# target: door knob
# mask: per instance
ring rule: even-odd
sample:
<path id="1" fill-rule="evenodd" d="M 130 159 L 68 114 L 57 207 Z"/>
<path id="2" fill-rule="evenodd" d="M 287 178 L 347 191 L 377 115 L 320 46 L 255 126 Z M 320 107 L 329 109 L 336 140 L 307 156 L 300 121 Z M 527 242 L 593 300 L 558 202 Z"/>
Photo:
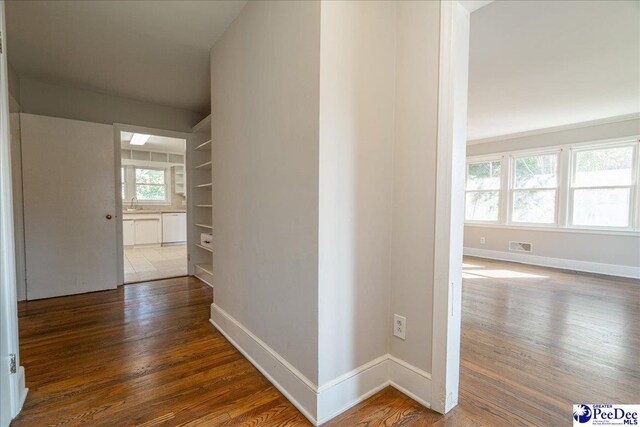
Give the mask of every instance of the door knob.
<path id="1" fill-rule="evenodd" d="M 111 220 L 112 219 L 112 215 L 111 214 L 107 214 L 106 217 L 107 220 Z"/>

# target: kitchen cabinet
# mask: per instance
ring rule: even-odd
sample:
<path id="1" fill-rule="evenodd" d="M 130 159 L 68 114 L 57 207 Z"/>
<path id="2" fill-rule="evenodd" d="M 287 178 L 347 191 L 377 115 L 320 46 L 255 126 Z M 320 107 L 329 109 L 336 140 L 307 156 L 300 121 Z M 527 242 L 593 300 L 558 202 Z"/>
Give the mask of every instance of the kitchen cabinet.
<path id="1" fill-rule="evenodd" d="M 123 219 L 123 242 L 124 246 L 133 246 L 135 243 L 135 238 L 134 219 Z"/>
<path id="2" fill-rule="evenodd" d="M 161 244 L 161 219 L 160 215 L 138 215 L 134 222 L 135 234 L 135 245 Z"/>
<path id="3" fill-rule="evenodd" d="M 180 212 L 161 213 L 157 211 L 153 213 L 123 213 L 123 246 L 132 246 L 159 245 L 166 243 L 180 243 L 186 241 L 186 213 Z"/>
<path id="4" fill-rule="evenodd" d="M 186 241 L 186 213 L 162 213 L 162 243 L 173 243 Z"/>
<path id="5" fill-rule="evenodd" d="M 160 213 L 138 213 L 134 214 L 123 214 L 123 246 L 160 245 L 162 242 L 162 217 Z"/>

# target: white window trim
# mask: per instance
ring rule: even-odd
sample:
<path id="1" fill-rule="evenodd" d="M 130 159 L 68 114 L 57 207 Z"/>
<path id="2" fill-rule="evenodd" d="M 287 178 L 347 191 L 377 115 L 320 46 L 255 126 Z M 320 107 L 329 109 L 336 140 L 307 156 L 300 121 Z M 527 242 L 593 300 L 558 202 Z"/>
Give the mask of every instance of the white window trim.
<path id="1" fill-rule="evenodd" d="M 472 159 L 469 157 L 465 163 L 465 180 L 464 205 L 466 210 L 466 196 L 468 193 L 483 192 L 498 192 L 498 218 L 495 220 L 467 220 L 465 215 L 465 223 L 482 224 L 500 224 L 503 212 L 502 211 L 503 185 L 504 168 L 503 155 L 492 155 L 490 156 L 477 156 Z M 500 169 L 501 173 L 500 184 L 500 188 L 496 189 L 482 190 L 466 190 L 466 186 L 468 177 L 469 164 L 494 162 L 496 161 L 500 162 Z"/>
<path id="2" fill-rule="evenodd" d="M 497 221 L 489 221 L 465 220 L 465 225 L 483 227 L 571 232 L 576 233 L 640 236 L 640 135 L 629 137 L 569 144 L 480 155 L 467 157 L 465 165 L 465 187 L 469 163 L 501 160 L 501 187 L 499 191 L 499 197 L 500 209 Z M 613 148 L 622 146 L 634 146 L 633 169 L 633 182 L 631 187 L 630 216 L 630 227 L 582 226 L 575 226 L 571 224 L 572 216 L 572 188 L 574 164 L 573 152 L 604 148 Z M 512 188 L 515 158 L 553 153 L 558 154 L 558 183 L 556 189 L 556 201 L 555 224 L 512 222 Z M 614 187 L 628 188 L 628 186 L 616 186 Z"/>
<path id="3" fill-rule="evenodd" d="M 559 191 L 561 171 L 561 149 L 556 148 L 541 150 L 525 151 L 509 154 L 508 168 L 508 177 L 507 196 L 508 200 L 507 207 L 507 214 L 505 223 L 509 225 L 520 225 L 536 227 L 557 227 L 559 223 Z M 547 155 L 556 155 L 557 159 L 556 180 L 557 180 L 556 187 L 524 188 L 514 188 L 515 176 L 515 161 L 519 158 L 539 156 L 544 156 Z M 555 190 L 554 218 L 553 222 L 549 223 L 526 222 L 516 221 L 513 220 L 513 202 L 514 198 L 513 193 L 517 191 L 535 191 L 537 190 L 541 191 L 546 190 Z"/>
<path id="4" fill-rule="evenodd" d="M 125 198 L 122 200 L 123 206 L 127 207 L 131 202 L 132 198 L 136 197 L 135 204 L 140 205 L 148 206 L 152 205 L 157 206 L 170 206 L 172 203 L 172 192 L 170 166 L 154 166 L 132 165 L 122 165 L 125 169 Z M 136 169 L 144 169 L 161 170 L 164 172 L 165 180 L 165 200 L 141 200 L 137 199 L 135 172 Z"/>
<path id="5" fill-rule="evenodd" d="M 568 177 L 568 193 L 567 202 L 568 206 L 567 211 L 568 216 L 567 221 L 567 228 L 577 229 L 611 230 L 628 231 L 632 231 L 640 227 L 640 223 L 637 219 L 638 209 L 638 198 L 637 194 L 638 180 L 638 169 L 640 165 L 638 158 L 639 146 L 638 141 L 626 141 L 628 142 L 612 143 L 601 145 L 591 145 L 571 147 L 570 152 L 570 159 L 571 165 Z M 600 149 L 607 149 L 622 148 L 625 147 L 632 147 L 632 172 L 631 183 L 627 185 L 576 187 L 573 184 L 575 179 L 576 169 L 575 158 L 579 152 L 593 151 Z M 573 224 L 573 203 L 575 190 L 602 189 L 617 189 L 629 189 L 629 199 L 628 226 L 624 227 L 612 226 L 597 226 L 577 225 Z"/>

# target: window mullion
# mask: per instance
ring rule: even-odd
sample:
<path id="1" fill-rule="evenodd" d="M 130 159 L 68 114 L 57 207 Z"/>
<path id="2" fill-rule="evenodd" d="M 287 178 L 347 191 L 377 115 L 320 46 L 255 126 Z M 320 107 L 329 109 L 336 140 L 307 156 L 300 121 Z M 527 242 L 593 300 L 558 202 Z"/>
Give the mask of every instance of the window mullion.
<path id="1" fill-rule="evenodd" d="M 567 228 L 570 208 L 569 205 L 569 188 L 571 184 L 571 178 L 572 174 L 571 167 L 571 150 L 562 147 L 559 156 L 557 189 L 556 208 L 556 220 L 558 227 Z"/>
<path id="2" fill-rule="evenodd" d="M 631 225 L 634 230 L 640 230 L 640 139 L 638 139 L 634 147 L 635 153 L 633 161 L 633 166 L 634 174 L 631 191 L 636 194 L 632 194 L 632 206 L 631 208 L 632 212 L 631 221 L 632 221 Z M 632 222 L 635 221 L 635 224 Z"/>
<path id="3" fill-rule="evenodd" d="M 501 158 L 501 185 L 499 199 L 499 224 L 509 224 L 510 220 L 509 208 L 511 199 L 510 194 L 510 187 L 511 165 L 510 156 L 502 155 Z"/>
<path id="4" fill-rule="evenodd" d="M 126 177 L 125 189 L 125 193 L 128 201 L 137 195 L 136 191 L 135 180 L 135 167 L 131 166 L 127 166 L 125 170 Z"/>

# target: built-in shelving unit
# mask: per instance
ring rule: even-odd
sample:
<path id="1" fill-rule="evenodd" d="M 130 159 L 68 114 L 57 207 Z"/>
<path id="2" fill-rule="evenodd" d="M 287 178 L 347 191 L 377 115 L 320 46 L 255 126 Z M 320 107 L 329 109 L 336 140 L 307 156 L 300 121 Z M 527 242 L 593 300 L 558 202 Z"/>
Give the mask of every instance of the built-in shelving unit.
<path id="1" fill-rule="evenodd" d="M 213 251 L 213 250 L 205 246 L 200 244 L 196 244 L 196 246 L 204 250 L 212 253 Z"/>
<path id="2" fill-rule="evenodd" d="M 212 275 L 213 275 L 213 268 L 212 264 L 204 264 L 200 265 L 200 268 L 206 272 Z"/>
<path id="3" fill-rule="evenodd" d="M 185 171 L 184 165 L 179 165 L 177 166 L 173 166 L 175 178 L 174 179 L 174 188 L 176 193 L 181 195 L 186 196 L 186 191 L 185 174 L 184 169 Z"/>
<path id="4" fill-rule="evenodd" d="M 195 147 L 194 150 L 199 151 L 210 151 L 211 147 L 211 139 L 208 140 L 203 143 L 202 143 Z"/>
<path id="5" fill-rule="evenodd" d="M 189 203 L 191 207 L 189 231 L 190 242 L 189 253 L 189 265 L 190 273 L 213 287 L 213 250 L 201 244 L 201 233 L 212 233 L 212 195 L 213 189 L 211 148 L 212 144 L 211 131 L 211 115 L 199 122 L 192 130 L 194 134 L 189 143 L 190 148 L 188 152 L 190 177 L 187 181 L 190 187 Z"/>
<path id="6" fill-rule="evenodd" d="M 212 162 L 211 161 L 207 161 L 207 162 L 200 164 L 194 167 L 194 169 L 211 169 Z"/>

